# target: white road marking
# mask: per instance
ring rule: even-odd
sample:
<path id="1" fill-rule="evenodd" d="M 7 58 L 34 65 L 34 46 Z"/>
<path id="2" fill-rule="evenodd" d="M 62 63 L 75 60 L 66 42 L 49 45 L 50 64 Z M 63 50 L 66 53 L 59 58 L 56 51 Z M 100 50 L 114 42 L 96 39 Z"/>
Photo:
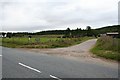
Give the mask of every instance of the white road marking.
<path id="1" fill-rule="evenodd" d="M 2 56 L 1 54 L 0 57 Z"/>
<path id="2" fill-rule="evenodd" d="M 59 78 L 52 75 L 50 75 L 50 77 L 58 80 L 63 80 Z"/>
<path id="3" fill-rule="evenodd" d="M 22 63 L 19 63 L 19 65 L 20 65 L 27 68 L 37 72 L 40 73 L 42 72 L 36 69 L 26 65 Z"/>

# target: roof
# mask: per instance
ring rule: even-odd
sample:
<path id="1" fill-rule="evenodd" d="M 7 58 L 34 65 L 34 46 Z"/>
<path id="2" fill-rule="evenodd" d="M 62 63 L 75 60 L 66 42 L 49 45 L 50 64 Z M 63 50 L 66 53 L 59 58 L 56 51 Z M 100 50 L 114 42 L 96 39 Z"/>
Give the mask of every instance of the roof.
<path id="1" fill-rule="evenodd" d="M 105 34 L 115 34 L 115 35 L 120 33 L 117 32 L 110 32 Z"/>

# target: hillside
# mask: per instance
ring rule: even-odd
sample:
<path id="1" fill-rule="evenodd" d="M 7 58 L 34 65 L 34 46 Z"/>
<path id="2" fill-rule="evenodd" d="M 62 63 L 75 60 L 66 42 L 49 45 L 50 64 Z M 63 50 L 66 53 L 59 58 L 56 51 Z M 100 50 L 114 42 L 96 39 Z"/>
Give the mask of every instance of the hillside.
<path id="1" fill-rule="evenodd" d="M 100 28 L 94 29 L 100 33 L 113 32 L 120 32 L 120 25 L 114 25 L 112 26 L 108 26 Z"/>

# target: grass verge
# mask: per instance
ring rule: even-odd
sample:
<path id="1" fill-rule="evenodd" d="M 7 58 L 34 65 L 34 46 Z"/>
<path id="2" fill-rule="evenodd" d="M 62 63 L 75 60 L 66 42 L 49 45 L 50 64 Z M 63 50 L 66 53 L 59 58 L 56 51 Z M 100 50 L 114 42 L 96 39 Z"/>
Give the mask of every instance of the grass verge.
<path id="1" fill-rule="evenodd" d="M 16 48 L 53 48 L 66 47 L 78 44 L 87 40 L 92 39 L 94 38 L 92 37 L 82 37 L 80 38 L 41 38 L 36 41 L 36 38 L 31 38 L 31 40 L 28 40 L 28 38 L 3 38 L 2 40 L 2 44 L 1 45 L 5 47 Z"/>
<path id="2" fill-rule="evenodd" d="M 98 39 L 96 45 L 95 44 L 94 48 L 91 49 L 91 52 L 96 55 L 102 57 L 103 57 L 107 59 L 117 60 L 120 61 L 120 39 L 118 39 L 107 36 L 108 37 L 102 37 Z"/>

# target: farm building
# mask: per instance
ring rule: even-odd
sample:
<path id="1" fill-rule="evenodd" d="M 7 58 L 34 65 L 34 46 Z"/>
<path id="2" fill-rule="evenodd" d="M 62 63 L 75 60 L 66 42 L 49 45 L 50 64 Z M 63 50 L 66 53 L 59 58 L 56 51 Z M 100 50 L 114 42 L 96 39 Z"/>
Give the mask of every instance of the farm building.
<path id="1" fill-rule="evenodd" d="M 117 32 L 110 32 L 105 34 L 108 36 L 112 36 L 113 38 L 117 38 L 119 35 L 119 33 Z"/>

